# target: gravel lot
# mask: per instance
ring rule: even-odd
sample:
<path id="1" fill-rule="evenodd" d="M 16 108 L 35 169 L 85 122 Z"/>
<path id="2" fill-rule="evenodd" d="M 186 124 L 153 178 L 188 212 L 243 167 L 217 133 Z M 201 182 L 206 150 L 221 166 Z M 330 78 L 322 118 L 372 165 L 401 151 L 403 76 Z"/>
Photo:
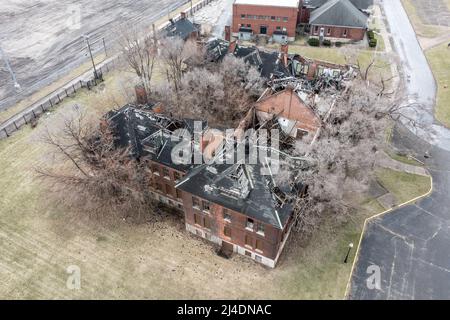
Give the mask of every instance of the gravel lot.
<path id="1" fill-rule="evenodd" d="M 107 47 L 112 46 L 114 37 L 114 31 L 125 23 L 133 23 L 139 26 L 148 26 L 160 16 L 165 14 L 178 5 L 187 2 L 186 0 L 154 0 L 150 1 L 138 0 L 91 1 L 85 0 L 0 0 L 0 45 L 8 56 L 22 88 L 20 93 L 15 92 L 11 78 L 3 61 L 0 61 L 0 110 L 8 107 L 22 98 L 50 83 L 88 59 L 85 42 L 82 38 L 82 34 L 88 34 L 93 44 L 91 48 L 95 51 L 103 50 L 101 38 L 105 36 Z"/>

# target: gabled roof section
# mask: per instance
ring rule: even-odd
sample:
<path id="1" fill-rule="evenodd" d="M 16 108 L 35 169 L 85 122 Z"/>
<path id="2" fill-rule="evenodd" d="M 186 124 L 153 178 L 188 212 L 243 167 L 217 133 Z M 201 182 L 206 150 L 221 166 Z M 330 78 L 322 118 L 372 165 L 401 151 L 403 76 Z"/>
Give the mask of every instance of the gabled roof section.
<path id="1" fill-rule="evenodd" d="M 270 176 L 261 175 L 261 165 L 238 164 L 204 164 L 190 171 L 177 186 L 177 188 L 211 202 L 216 203 L 226 208 L 271 225 L 279 229 L 283 229 L 290 217 L 293 211 L 292 204 L 288 201 L 281 203 L 286 195 L 279 187 L 275 187 L 271 181 Z M 293 189 L 289 187 L 284 189 L 290 191 Z"/>
<path id="2" fill-rule="evenodd" d="M 192 33 L 195 32 L 199 32 L 199 26 L 193 23 L 188 19 L 186 18 L 182 18 L 175 21 L 171 20 L 170 22 L 164 29 L 165 32 L 168 37 L 179 37 L 184 40 L 187 40 Z"/>
<path id="3" fill-rule="evenodd" d="M 313 25 L 322 25 L 339 26 L 360 28 L 364 28 L 367 26 L 367 22 L 368 16 L 355 7 L 349 0 L 330 0 L 317 9 L 312 11 L 309 23 Z"/>
<path id="4" fill-rule="evenodd" d="M 351 2 L 357 9 L 362 10 L 366 10 L 371 6 L 373 5 L 374 0 L 350 0 Z M 330 0 L 304 0 L 303 5 L 304 6 L 308 8 L 314 8 L 312 9 L 318 8 L 323 5 Z"/>
<path id="5" fill-rule="evenodd" d="M 260 50 L 256 47 L 252 46 L 247 47 L 238 45 L 233 53 L 234 56 L 238 58 L 242 58 L 245 62 L 257 68 L 260 72 L 262 76 L 268 79 L 275 77 L 286 77 L 291 76 L 290 72 L 284 65 L 279 52 L 268 52 Z"/>

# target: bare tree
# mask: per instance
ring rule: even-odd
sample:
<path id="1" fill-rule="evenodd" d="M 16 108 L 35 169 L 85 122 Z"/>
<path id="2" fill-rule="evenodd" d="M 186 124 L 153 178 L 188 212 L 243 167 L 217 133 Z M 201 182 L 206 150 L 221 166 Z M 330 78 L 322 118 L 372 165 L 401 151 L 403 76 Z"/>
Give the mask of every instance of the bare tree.
<path id="1" fill-rule="evenodd" d="M 61 161 L 60 165 L 43 168 L 36 168 L 39 177 L 50 183 L 54 191 L 61 192 L 65 200 L 69 201 L 89 212 L 93 212 L 104 215 L 122 215 L 138 219 L 151 217 L 151 213 L 155 212 L 155 204 L 149 193 L 148 187 L 150 179 L 150 174 L 148 167 L 144 161 L 137 161 L 130 156 L 129 150 L 117 147 L 112 133 L 109 124 L 103 122 L 101 126 L 91 125 L 79 111 L 76 117 L 65 119 L 63 128 L 60 132 L 52 133 L 47 129 L 43 141 L 52 147 L 55 153 Z"/>
<path id="2" fill-rule="evenodd" d="M 141 33 L 136 28 L 130 27 L 123 31 L 119 41 L 123 55 L 128 65 L 135 73 L 138 77 L 147 94 L 151 94 L 151 87 L 157 55 L 156 42 L 157 41 L 156 37 Z"/>
<path id="3" fill-rule="evenodd" d="M 167 37 L 169 38 L 164 38 L 159 41 L 160 45 L 160 55 L 166 71 L 167 80 L 171 85 L 176 93 L 178 94 L 183 73 L 186 67 L 186 62 L 191 59 L 195 59 L 201 55 L 201 52 L 194 40 L 183 41 L 180 37 Z"/>
<path id="4" fill-rule="evenodd" d="M 205 67 L 196 67 L 183 74 L 181 81 L 178 88 L 178 94 L 174 92 L 173 87 L 168 84 L 161 87 L 157 90 L 163 100 L 168 102 L 167 111 L 179 117 L 186 117 L 207 119 L 211 125 L 228 126 L 235 127 L 238 122 L 244 117 L 262 92 L 264 80 L 256 69 L 247 64 L 243 60 L 228 56 L 219 64 L 212 64 Z"/>
<path id="5" fill-rule="evenodd" d="M 376 169 L 375 163 L 378 153 L 384 148 L 386 128 L 392 119 L 389 112 L 391 102 L 385 97 L 379 96 L 374 88 L 368 88 L 366 83 L 362 80 L 356 80 L 343 93 L 337 96 L 333 111 L 326 119 L 321 129 L 320 134 L 312 143 L 300 140 L 295 143 L 294 156 L 302 156 L 306 159 L 301 166 L 288 164 L 281 167 L 281 179 L 287 181 L 293 179 L 307 186 L 307 191 L 304 197 L 293 198 L 295 213 L 295 229 L 303 235 L 311 234 L 327 216 L 337 219 L 345 219 L 351 216 L 359 207 L 358 202 L 363 198 Z"/>

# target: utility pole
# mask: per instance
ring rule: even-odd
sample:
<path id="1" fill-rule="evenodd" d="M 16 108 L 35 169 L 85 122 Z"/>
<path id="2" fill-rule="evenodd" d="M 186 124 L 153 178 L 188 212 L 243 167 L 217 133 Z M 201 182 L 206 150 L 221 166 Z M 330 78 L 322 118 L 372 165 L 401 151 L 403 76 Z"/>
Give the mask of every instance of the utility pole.
<path id="1" fill-rule="evenodd" d="M 7 68 L 10 74 L 14 84 L 14 86 L 17 91 L 21 89 L 21 87 L 18 82 L 14 72 L 13 71 L 9 62 L 8 58 L 1 47 L 0 45 L 0 53 L 4 60 Z"/>
<path id="2" fill-rule="evenodd" d="M 88 50 L 91 58 L 92 64 L 93 66 L 95 79 L 98 79 L 98 75 L 97 70 L 95 64 L 94 58 L 93 57 L 88 35 L 83 35 L 87 43 Z"/>
<path id="3" fill-rule="evenodd" d="M 108 56 L 107 51 L 105 40 L 104 36 L 102 39 L 105 55 L 106 58 Z"/>

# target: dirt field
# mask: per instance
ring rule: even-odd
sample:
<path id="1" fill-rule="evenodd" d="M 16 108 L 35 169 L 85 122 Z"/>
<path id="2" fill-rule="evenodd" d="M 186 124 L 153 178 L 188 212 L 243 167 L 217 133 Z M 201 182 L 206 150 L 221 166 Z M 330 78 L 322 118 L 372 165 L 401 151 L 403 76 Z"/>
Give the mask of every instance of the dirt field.
<path id="1" fill-rule="evenodd" d="M 63 76 L 89 59 L 83 34 L 90 35 L 93 52 L 99 52 L 103 50 L 102 38 L 105 38 L 107 49 L 111 53 L 115 45 L 114 40 L 119 29 L 128 23 L 138 27 L 148 27 L 162 15 L 167 15 L 170 10 L 188 0 L 162 0 L 142 1 L 118 0 L 110 1 L 66 0 L 62 1 L 50 0 L 0 0 L 0 44 L 9 58 L 12 67 L 22 88 L 21 92 L 15 92 L 10 75 L 6 68 L 2 58 L 0 56 L 0 110 L 10 106 L 20 99 L 38 90 Z"/>

